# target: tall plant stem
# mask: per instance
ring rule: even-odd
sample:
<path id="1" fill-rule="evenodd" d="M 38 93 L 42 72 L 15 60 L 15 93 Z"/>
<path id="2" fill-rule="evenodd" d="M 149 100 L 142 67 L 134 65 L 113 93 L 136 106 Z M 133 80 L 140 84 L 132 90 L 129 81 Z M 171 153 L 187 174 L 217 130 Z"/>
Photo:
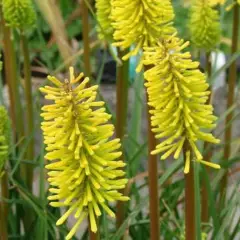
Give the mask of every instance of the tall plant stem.
<path id="1" fill-rule="evenodd" d="M 27 113 L 27 135 L 30 139 L 30 141 L 27 150 L 27 160 L 29 161 L 33 161 L 34 155 L 34 138 L 32 135 L 34 128 L 33 106 L 32 95 L 31 70 L 30 72 L 30 61 L 28 43 L 26 38 L 23 32 L 21 32 L 21 40 L 22 50 L 24 58 L 24 70 L 25 90 L 25 94 Z M 32 190 L 33 173 L 33 169 L 31 165 L 30 165 L 26 167 L 26 182 L 29 190 Z"/>
<path id="2" fill-rule="evenodd" d="M 156 149 L 157 142 L 153 132 L 152 133 L 151 126 L 151 116 L 150 111 L 151 109 L 147 103 L 147 108 L 148 130 L 148 174 L 149 184 L 150 214 L 150 239 L 153 240 L 159 240 L 160 238 L 160 233 L 159 212 L 159 203 L 158 184 L 158 162 L 157 155 L 152 155 L 151 152 Z M 146 96 L 147 102 L 149 101 L 148 94 L 146 88 Z M 145 71 L 146 71 L 151 67 L 145 67 Z"/>
<path id="3" fill-rule="evenodd" d="M 93 232 L 90 230 L 89 229 L 90 238 L 89 236 L 90 240 L 98 240 L 99 239 L 98 234 Z"/>
<path id="4" fill-rule="evenodd" d="M 236 83 L 237 74 L 236 61 L 233 61 L 230 67 L 229 74 L 228 86 L 228 90 L 227 109 L 228 109 L 233 105 L 234 101 L 234 91 Z M 232 128 L 232 124 L 230 124 L 232 121 L 234 114 L 232 110 L 231 113 L 228 114 L 226 118 L 225 125 L 229 124 L 228 125 L 228 126 L 225 130 L 225 137 L 224 135 L 225 142 L 224 153 L 224 157 L 225 165 L 228 160 L 230 156 L 231 152 L 231 146 Z M 236 3 L 233 10 L 233 18 L 232 39 L 232 47 L 231 51 L 233 55 L 237 50 L 238 44 L 239 20 L 239 5 Z M 221 197 L 220 195 L 221 203 L 224 204 L 225 202 L 226 194 L 228 178 L 228 173 L 226 172 L 221 182 Z"/>
<path id="5" fill-rule="evenodd" d="M 194 184 L 194 170 L 191 160 L 190 162 L 190 172 L 187 174 L 185 174 L 185 239 L 188 240 L 195 240 L 196 238 L 196 232 L 195 213 L 196 213 L 195 208 L 195 203 Z M 189 151 L 189 143 L 185 143 L 183 149 L 184 157 L 185 159 L 187 151 Z"/>
<path id="6" fill-rule="evenodd" d="M 89 13 L 88 8 L 85 2 L 85 0 L 81 0 L 82 17 L 83 35 L 83 44 L 84 52 L 83 56 L 84 62 L 84 71 L 86 75 L 86 76 L 91 77 L 91 73 L 90 56 L 90 48 L 89 29 Z M 89 236 L 90 240 L 98 240 L 99 238 L 98 233 L 95 233 L 91 231 L 90 226 L 90 222 L 89 224 Z"/>
<path id="7" fill-rule="evenodd" d="M 8 194 L 9 196 L 8 189 L 8 176 L 6 171 L 0 179 L 1 183 L 1 196 L 2 200 L 0 204 L 0 232 L 1 240 L 7 240 L 8 238 L 8 218 L 8 205 L 5 201 L 4 203 L 4 198 L 7 199 L 8 199 Z"/>
<path id="8" fill-rule="evenodd" d="M 117 67 L 117 74 L 116 101 L 116 137 L 121 139 L 122 141 L 124 136 L 126 129 L 128 105 L 128 93 L 129 71 L 129 61 L 124 61 L 121 66 L 120 63 Z M 125 210 L 124 203 L 120 201 L 117 202 L 116 216 L 116 220 L 117 228 L 119 228 L 122 224 L 124 220 L 125 216 Z M 126 51 L 122 51 L 118 48 L 118 58 L 121 59 L 126 53 Z M 124 193 L 124 189 L 122 192 Z"/>
<path id="9" fill-rule="evenodd" d="M 15 51 L 12 37 L 10 28 L 8 28 L 5 24 L 4 20 L 2 20 L 3 32 L 4 37 L 3 38 L 4 47 L 3 48 L 4 52 L 5 64 L 4 63 L 5 68 L 5 72 L 7 83 L 9 88 L 9 92 L 11 107 L 10 105 L 11 112 L 12 126 L 13 126 L 15 142 L 19 140 L 24 137 L 24 127 L 22 113 L 22 108 L 20 96 L 19 91 L 19 80 L 17 74 L 16 54 Z"/>
<path id="10" fill-rule="evenodd" d="M 5 62 L 4 60 L 5 76 L 7 83 L 9 91 L 10 105 L 10 109 L 12 124 L 13 131 L 14 143 L 18 143 L 22 141 L 24 137 L 24 133 L 23 114 L 20 95 L 19 90 L 19 79 L 17 74 L 17 70 L 16 55 L 14 47 L 14 43 L 11 32 L 11 29 L 6 26 L 4 20 L 2 20 L 3 36 L 3 40 L 4 46 L 3 46 Z M 18 204 L 16 206 L 16 214 L 19 215 L 21 211 L 20 208 L 23 207 Z M 26 173 L 23 166 L 21 166 L 21 173 L 26 180 Z M 16 229 L 20 231 L 20 224 L 17 224 Z M 16 175 L 18 178 L 20 175 L 20 171 Z M 20 149 L 20 147 L 22 146 L 18 145 Z"/>
<path id="11" fill-rule="evenodd" d="M 84 56 L 83 54 L 84 61 L 84 70 L 85 74 L 89 77 L 91 76 L 91 72 L 90 57 L 90 47 L 89 30 L 89 13 L 88 8 L 85 2 L 85 0 L 82 0 L 81 4 L 82 12 L 82 18 L 83 34 Z"/>
<path id="12" fill-rule="evenodd" d="M 206 178 L 205 177 L 202 181 L 201 198 L 201 206 L 202 210 L 201 215 L 201 221 L 203 222 L 207 222 L 209 218 L 208 203 L 208 195 Z M 207 52 L 206 55 L 206 68 L 205 70 L 208 76 L 208 79 L 210 79 L 212 72 L 211 53 L 212 52 Z M 204 145 L 204 150 L 206 153 L 205 157 L 204 158 L 205 160 L 210 162 L 212 157 L 212 152 L 210 148 L 211 146 L 212 145 L 207 142 L 205 142 Z M 210 93 L 207 104 L 208 104 L 211 102 L 211 98 L 212 94 Z M 206 174 L 208 170 L 206 168 Z M 210 90 L 211 92 L 211 87 Z"/>
<path id="13" fill-rule="evenodd" d="M 2 19 L 1 23 L 3 31 L 3 42 L 4 60 L 5 78 L 8 86 L 8 90 L 10 102 L 10 112 L 12 127 L 15 140 L 16 140 L 17 133 L 16 126 L 16 108 L 15 110 L 16 102 L 16 93 L 15 95 L 16 90 L 14 85 L 15 83 L 14 77 L 14 73 L 15 69 L 11 69 L 17 66 L 14 62 L 13 64 L 13 58 L 11 57 L 14 52 L 12 48 L 11 37 L 11 32 L 10 28 L 6 27 L 5 24 L 4 20 Z"/>

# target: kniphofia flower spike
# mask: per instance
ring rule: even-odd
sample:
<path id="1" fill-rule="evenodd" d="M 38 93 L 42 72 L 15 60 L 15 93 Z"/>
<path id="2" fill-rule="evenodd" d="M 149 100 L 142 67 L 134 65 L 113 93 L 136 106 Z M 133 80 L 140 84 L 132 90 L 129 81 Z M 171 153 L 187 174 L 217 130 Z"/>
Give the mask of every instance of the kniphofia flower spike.
<path id="1" fill-rule="evenodd" d="M 36 14 L 33 5 L 32 0 L 2 0 L 2 4 L 4 19 L 5 19 L 7 24 L 11 27 L 15 27 L 21 29 L 27 29 L 35 24 L 36 20 Z"/>
<path id="2" fill-rule="evenodd" d="M 71 239 L 80 224 L 85 217 L 89 216 L 91 228 L 93 232 L 97 232 L 96 218 L 101 215 L 100 207 L 107 212 L 110 216 L 114 217 L 114 212 L 107 206 L 107 201 L 125 201 L 129 199 L 117 191 L 124 188 L 127 182 L 124 171 L 119 169 L 126 165 L 119 158 L 123 153 L 119 150 L 121 146 L 119 139 L 110 139 L 114 133 L 114 129 L 113 125 L 107 123 L 111 116 L 105 112 L 104 102 L 96 100 L 98 86 L 86 87 L 90 80 L 84 77 L 83 72 L 75 79 L 73 69 L 74 68 L 70 68 L 70 80 L 67 80 L 63 83 L 54 77 L 50 76 L 48 78 L 55 86 L 46 86 L 40 89 L 42 92 L 48 94 L 44 97 L 55 102 L 51 105 L 47 105 L 42 108 L 43 112 L 41 115 L 44 119 L 42 126 L 47 153 L 45 158 L 51 162 L 45 167 L 50 170 L 48 180 L 51 186 L 49 190 L 52 194 L 48 198 L 52 207 L 67 207 L 68 209 L 57 222 L 57 226 L 66 221 L 71 214 L 76 218 L 76 223 L 65 239 Z"/>
<path id="3" fill-rule="evenodd" d="M 219 140 L 214 137 L 211 133 L 205 133 L 202 129 L 211 129 L 215 127 L 214 121 L 217 119 L 213 114 L 213 107 L 206 104 L 210 92 L 207 90 L 209 86 L 206 82 L 206 76 L 198 70 L 199 63 L 191 61 L 191 56 L 189 52 L 181 52 L 190 44 L 178 38 L 174 35 L 168 39 L 159 42 L 157 47 L 153 48 L 144 48 L 144 64 L 149 65 L 154 65 L 151 69 L 145 72 L 145 77 L 147 81 L 145 84 L 149 95 L 149 105 L 153 107 L 151 111 L 152 116 L 151 120 L 154 134 L 156 134 L 156 138 L 164 138 L 152 153 L 153 154 L 164 153 L 161 157 L 162 161 L 173 153 L 174 159 L 178 159 L 182 150 L 184 143 L 188 141 L 194 155 L 192 157 L 189 150 L 186 154 L 185 174 L 189 172 L 190 160 L 194 157 L 197 161 L 215 168 L 221 168 L 216 164 L 204 161 L 202 155 L 198 149 L 196 142 L 199 140 L 215 143 L 219 143 Z"/>
<path id="4" fill-rule="evenodd" d="M 191 40 L 198 48 L 203 49 L 209 51 L 216 47 L 220 40 L 221 32 L 219 14 L 217 10 L 213 9 L 213 7 L 211 6 L 209 1 L 203 0 L 195 0 L 192 6 L 189 26 L 191 34 Z"/>
<path id="5" fill-rule="evenodd" d="M 2 106 L 0 106 L 0 178 L 6 160 L 9 152 L 10 138 L 10 122 L 6 109 Z"/>
<path id="6" fill-rule="evenodd" d="M 111 16 L 113 21 L 112 25 L 113 25 L 115 31 L 113 36 L 115 41 L 114 45 L 120 47 L 124 49 L 128 48 L 134 44 L 134 48 L 127 53 L 123 58 L 123 60 L 127 60 L 130 57 L 138 54 L 144 46 L 152 46 L 156 45 L 158 38 L 164 38 L 172 34 L 175 30 L 172 25 L 172 21 L 174 17 L 174 14 L 172 6 L 171 1 L 167 0 L 130 0 L 112 0 L 112 14 Z M 136 70 L 139 71 L 142 69 L 142 60 Z"/>
<path id="7" fill-rule="evenodd" d="M 96 14 L 99 25 L 97 29 L 98 33 L 100 39 L 107 39 L 112 40 L 113 36 L 113 28 L 111 24 L 112 23 L 110 18 L 111 14 L 111 0 L 96 0 L 96 10 L 97 10 Z"/>

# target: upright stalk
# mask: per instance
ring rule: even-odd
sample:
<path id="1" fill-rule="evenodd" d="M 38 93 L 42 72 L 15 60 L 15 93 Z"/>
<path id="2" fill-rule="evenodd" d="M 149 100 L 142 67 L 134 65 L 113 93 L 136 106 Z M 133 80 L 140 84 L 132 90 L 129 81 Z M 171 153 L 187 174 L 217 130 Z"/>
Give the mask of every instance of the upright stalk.
<path id="1" fill-rule="evenodd" d="M 232 110 L 226 117 L 225 126 L 229 125 L 228 126 L 225 130 L 225 134 L 224 138 L 225 140 L 224 155 L 225 166 L 229 158 L 231 153 L 231 148 L 232 126 L 232 122 L 234 113 Z M 230 67 L 229 74 L 228 86 L 228 90 L 227 109 L 228 109 L 233 105 L 234 101 L 234 91 L 236 83 L 237 73 L 236 61 L 233 61 Z M 239 22 L 239 5 L 236 3 L 233 10 L 233 15 L 232 42 L 232 46 L 231 53 L 233 54 L 237 51 L 238 45 Z M 227 170 L 221 182 L 221 197 L 220 195 L 221 203 L 224 204 L 225 202 L 226 194 L 228 178 L 228 173 Z"/>
<path id="2" fill-rule="evenodd" d="M 82 12 L 82 18 L 83 34 L 84 56 L 83 54 L 84 61 L 84 71 L 86 75 L 86 76 L 90 77 L 91 75 L 90 55 L 90 48 L 89 31 L 89 13 L 88 8 L 85 2 L 85 0 L 82 0 L 81 6 Z"/>
<path id="3" fill-rule="evenodd" d="M 204 224 L 204 222 L 208 222 L 209 217 L 208 204 L 208 195 L 206 178 L 205 177 L 202 181 L 201 198 L 201 210 L 202 208 L 201 215 L 201 220 Z M 211 53 L 212 52 L 207 52 L 206 55 L 206 68 L 205 68 L 208 78 L 209 79 L 210 79 L 212 72 Z M 204 152 L 206 153 L 204 159 L 205 160 L 210 162 L 212 157 L 212 152 L 210 148 L 211 146 L 211 144 L 207 142 L 205 142 L 204 145 Z M 210 93 L 207 104 L 211 103 L 211 95 Z M 206 173 L 208 173 L 207 170 L 206 168 Z M 204 165 L 203 167 L 205 167 Z M 211 89 L 210 90 L 211 92 Z"/>
<path id="4" fill-rule="evenodd" d="M 151 152 L 156 149 L 157 142 L 153 132 L 152 133 L 151 126 L 151 115 L 149 111 L 152 109 L 150 107 L 147 103 L 147 108 L 148 130 L 148 175 L 149 185 L 150 217 L 150 239 L 153 240 L 159 240 L 160 238 L 160 234 L 159 213 L 159 204 L 158 185 L 158 162 L 157 155 L 152 155 Z M 148 103 L 148 94 L 146 89 L 146 97 Z M 145 71 L 146 71 L 151 67 L 145 67 Z"/>
<path id="5" fill-rule="evenodd" d="M 8 198 L 8 179 L 7 172 L 5 172 L 1 178 L 0 176 L 1 186 L 1 199 L 2 197 L 0 204 L 0 232 L 1 240 L 7 240 L 8 238 L 8 204 L 3 200 Z"/>
<path id="6" fill-rule="evenodd" d="M 90 240 L 98 240 L 99 239 L 97 233 L 93 233 L 89 228 L 89 232 L 90 236 L 89 235 Z"/>
<path id="7" fill-rule="evenodd" d="M 14 143 L 18 143 L 18 147 L 20 148 L 20 144 L 24 137 L 24 133 L 23 114 L 20 95 L 19 90 L 19 85 L 20 85 L 18 76 L 17 72 L 16 53 L 14 47 L 14 43 L 11 32 L 10 28 L 6 26 L 4 21 L 2 18 L 3 40 L 3 47 L 5 60 L 4 63 L 5 71 L 5 75 L 9 91 L 10 101 L 10 110 L 12 123 Z M 21 166 L 21 175 L 23 175 L 23 178 L 26 179 L 27 174 L 25 171 L 24 166 Z M 16 214 L 20 216 L 20 208 L 23 207 L 16 204 Z M 20 224 L 17 224 L 16 228 L 20 231 Z M 18 177 L 19 177 L 20 172 L 19 170 Z"/>
<path id="8" fill-rule="evenodd" d="M 33 161 L 34 155 L 34 137 L 32 133 L 33 133 L 34 125 L 33 109 L 32 92 L 31 73 L 30 68 L 30 61 L 28 43 L 26 37 L 22 31 L 21 34 L 21 42 L 22 50 L 24 58 L 24 70 L 25 90 L 25 94 L 27 113 L 27 130 L 26 134 L 30 139 L 29 144 L 27 150 L 27 160 L 29 161 Z M 33 189 L 32 188 L 33 174 L 33 169 L 31 165 L 29 164 L 26 168 L 26 182 L 29 190 Z"/>
<path id="9" fill-rule="evenodd" d="M 7 82 L 9 89 L 9 93 L 11 106 L 10 107 L 11 111 L 12 126 L 13 126 L 15 142 L 22 139 L 24 136 L 24 127 L 22 113 L 22 108 L 19 90 L 19 81 L 17 73 L 16 55 L 10 28 L 6 26 L 4 20 L 2 20 L 3 32 L 3 40 L 4 46 L 3 46 L 5 62 L 4 67 L 5 65 L 5 73 Z"/>
<path id="10" fill-rule="evenodd" d="M 195 214 L 195 203 L 194 184 L 194 168 L 192 162 L 190 162 L 190 170 L 188 174 L 185 174 L 185 239 L 188 240 L 195 240 L 196 238 L 196 233 Z M 188 150 L 189 152 L 189 143 L 185 143 L 184 146 L 183 150 L 184 154 L 184 158 L 186 158 L 186 154 Z"/>
<path id="11" fill-rule="evenodd" d="M 128 72 L 129 68 L 129 61 L 125 61 L 121 63 L 123 64 L 117 66 L 117 74 L 116 101 L 116 137 L 121 139 L 122 141 L 126 130 L 127 115 L 128 105 L 128 84 L 129 76 Z M 117 202 L 116 216 L 116 220 L 117 228 L 119 228 L 122 224 L 124 220 L 125 216 L 125 211 L 124 202 L 120 201 Z M 118 58 L 121 59 L 126 53 L 126 51 L 122 51 L 118 48 Z"/>
<path id="12" fill-rule="evenodd" d="M 83 32 L 82 31 L 83 37 L 83 44 L 84 52 L 83 56 L 84 62 L 84 71 L 86 76 L 91 77 L 91 73 L 90 56 L 90 48 L 89 29 L 89 13 L 88 8 L 85 2 L 85 0 L 81 0 L 81 7 L 82 11 L 81 12 L 82 16 L 82 20 Z M 90 240 L 97 240 L 98 238 L 98 234 L 91 231 L 90 226 L 90 222 L 89 225 L 89 236 Z"/>
<path id="13" fill-rule="evenodd" d="M 5 77 L 8 87 L 8 91 L 10 102 L 10 113 L 12 126 L 14 138 L 16 139 L 17 134 L 16 125 L 16 108 L 15 110 L 16 102 L 16 89 L 14 85 L 15 84 L 14 73 L 15 69 L 13 69 L 15 65 L 17 64 L 13 63 L 13 58 L 11 57 L 14 52 L 12 48 L 11 37 L 11 32 L 10 28 L 6 27 L 5 24 L 4 20 L 2 19 L 1 23 L 3 31 L 3 43 L 4 59 Z"/>

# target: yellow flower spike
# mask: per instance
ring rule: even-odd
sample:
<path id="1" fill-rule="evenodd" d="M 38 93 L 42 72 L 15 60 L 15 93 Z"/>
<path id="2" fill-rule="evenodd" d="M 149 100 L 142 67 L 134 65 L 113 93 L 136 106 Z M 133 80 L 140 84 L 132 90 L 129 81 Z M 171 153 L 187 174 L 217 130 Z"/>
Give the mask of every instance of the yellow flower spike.
<path id="1" fill-rule="evenodd" d="M 221 31 L 220 24 L 219 14 L 217 10 L 213 9 L 210 4 L 210 1 L 202 0 L 195 0 L 192 6 L 190 18 L 189 28 L 191 33 L 191 40 L 198 48 L 203 49 L 209 51 L 216 47 L 220 40 Z"/>
<path id="2" fill-rule="evenodd" d="M 41 107 L 43 112 L 41 115 L 43 118 L 42 127 L 47 153 L 45 158 L 51 162 L 45 167 L 49 169 L 48 176 L 48 180 L 51 187 L 49 191 L 52 195 L 48 197 L 51 206 L 56 207 L 65 206 L 69 208 L 57 222 L 57 225 L 63 224 L 71 214 L 76 218 L 76 223 L 65 239 L 70 239 L 76 232 L 83 219 L 88 215 L 90 219 L 91 229 L 95 232 L 97 231 L 96 218 L 101 215 L 100 206 L 111 216 L 115 215 L 107 206 L 107 200 L 115 200 L 127 201 L 129 197 L 125 197 L 117 190 L 125 187 L 128 180 L 124 178 L 125 172 L 117 169 L 125 165 L 122 161 L 117 159 L 123 154 L 120 150 L 121 146 L 119 139 L 110 140 L 114 132 L 114 128 L 112 124 L 107 124 L 108 120 L 111 116 L 105 112 L 104 103 L 96 101 L 97 91 L 97 86 L 87 87 L 89 79 L 84 77 L 82 73 L 75 79 L 73 68 L 70 68 L 70 80 L 67 80 L 63 83 L 54 77 L 49 76 L 48 79 L 55 85 L 54 87 L 46 86 L 39 90 L 45 94 L 45 98 L 53 101 L 53 104 Z"/>
<path id="3" fill-rule="evenodd" d="M 97 10 L 96 14 L 99 25 L 97 28 L 99 39 L 107 39 L 111 41 L 112 41 L 113 35 L 113 28 L 111 24 L 111 22 L 112 22 L 110 18 L 111 14 L 111 0 L 96 0 L 96 10 Z"/>
<path id="4" fill-rule="evenodd" d="M 0 106 L 0 176 L 1 178 L 2 171 L 9 152 L 10 138 L 10 122 L 6 109 L 2 106 Z"/>
<path id="5" fill-rule="evenodd" d="M 158 46 L 154 48 L 148 47 L 144 47 L 144 64 L 154 66 L 145 72 L 146 85 L 149 96 L 149 104 L 153 107 L 151 120 L 152 126 L 152 130 L 155 134 L 155 138 L 165 138 L 162 142 L 157 145 L 156 149 L 151 152 L 154 154 L 163 153 L 161 159 L 165 159 L 171 155 L 178 160 L 184 144 L 188 140 L 194 157 L 199 162 L 218 169 L 220 166 L 212 163 L 208 164 L 201 158 L 203 158 L 197 146 L 196 141 L 201 140 L 214 143 L 219 143 L 219 140 L 215 138 L 212 134 L 203 132 L 203 129 L 211 129 L 216 125 L 212 123 L 217 119 L 213 114 L 213 109 L 211 105 L 207 105 L 208 86 L 205 75 L 198 70 L 198 63 L 191 60 L 191 56 L 189 52 L 181 52 L 190 44 L 178 38 L 174 35 L 166 40 L 159 41 Z M 190 160 L 186 162 L 186 164 L 184 172 L 189 172 Z M 190 159 L 190 151 L 186 156 Z"/>
<path id="6" fill-rule="evenodd" d="M 120 47 L 124 49 L 128 48 L 134 45 L 134 48 L 127 54 L 123 58 L 123 60 L 127 60 L 130 57 L 135 55 L 141 51 L 142 47 L 147 46 L 155 46 L 159 38 L 165 38 L 175 32 L 172 21 L 174 17 L 174 14 L 171 2 L 170 0 L 131 0 L 133 1 L 125 0 L 111 0 L 112 7 L 112 11 L 111 16 L 113 22 L 112 25 L 114 29 L 114 33 L 113 36 L 115 41 L 114 45 Z M 140 61 L 139 65 L 136 70 L 139 72 L 142 67 L 142 61 Z"/>

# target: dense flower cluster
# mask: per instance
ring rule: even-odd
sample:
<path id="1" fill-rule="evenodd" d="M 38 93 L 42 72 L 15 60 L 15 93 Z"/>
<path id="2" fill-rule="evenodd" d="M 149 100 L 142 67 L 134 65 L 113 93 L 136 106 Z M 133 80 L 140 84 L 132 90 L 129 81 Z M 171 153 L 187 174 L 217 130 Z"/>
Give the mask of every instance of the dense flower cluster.
<path id="1" fill-rule="evenodd" d="M 192 6 L 189 26 L 191 34 L 191 39 L 192 41 L 198 48 L 207 50 L 208 51 L 216 47 L 216 46 L 220 40 L 221 31 L 220 24 L 219 14 L 217 10 L 213 9 L 210 4 L 209 1 L 203 0 L 195 0 Z"/>
<path id="2" fill-rule="evenodd" d="M 219 169 L 219 165 L 203 161 L 202 155 L 198 149 L 196 142 L 199 140 L 215 143 L 220 142 L 212 134 L 203 132 L 202 129 L 211 129 L 215 127 L 214 121 L 217 119 L 213 114 L 213 107 L 206 104 L 210 92 L 207 90 L 209 86 L 206 82 L 206 76 L 198 70 L 199 63 L 191 61 L 191 56 L 189 52 L 181 52 L 190 44 L 178 38 L 174 35 L 167 40 L 159 41 L 158 46 L 153 48 L 147 46 L 144 50 L 144 64 L 154 66 L 145 72 L 146 84 L 149 97 L 149 105 L 153 107 L 151 111 L 152 117 L 151 119 L 154 133 L 156 134 L 156 138 L 163 138 L 162 141 L 151 154 L 165 153 L 160 158 L 165 159 L 173 153 L 174 159 L 178 159 L 182 150 L 184 143 L 188 142 L 197 161 Z M 189 172 L 189 167 L 191 156 L 190 158 L 190 151 L 186 153 L 186 159 L 185 173 Z"/>
<path id="3" fill-rule="evenodd" d="M 51 162 L 45 167 L 50 170 L 48 180 L 51 186 L 49 190 L 52 194 L 49 198 L 51 206 L 58 207 L 68 207 L 68 209 L 61 218 L 57 221 L 57 225 L 62 224 L 72 214 L 76 218 L 76 222 L 66 239 L 71 239 L 83 219 L 88 215 L 90 220 L 91 230 L 97 232 L 96 217 L 101 215 L 100 207 L 107 212 L 110 216 L 114 217 L 114 213 L 107 205 L 107 201 L 125 201 L 129 199 L 117 191 L 124 188 L 127 182 L 127 178 L 124 178 L 125 172 L 120 169 L 126 165 L 118 158 L 123 154 L 120 150 L 120 139 L 109 139 L 114 134 L 114 128 L 112 124 L 106 124 L 111 116 L 105 112 L 104 102 L 95 100 L 98 86 L 86 87 L 90 79 L 84 78 L 82 73 L 76 78 L 74 77 L 73 68 L 70 68 L 70 80 L 67 80 L 63 83 L 51 76 L 47 78 L 55 85 L 54 87 L 46 86 L 40 89 L 42 92 L 47 94 L 44 98 L 54 101 L 54 104 L 43 106 L 41 115 L 44 119 L 42 126 L 47 153 L 45 158 Z"/>
<path id="4" fill-rule="evenodd" d="M 112 40 L 113 36 L 113 28 L 111 24 L 111 18 L 110 20 L 111 10 L 111 0 L 96 0 L 96 10 L 97 10 L 96 14 L 99 25 L 97 29 L 99 36 L 100 39 L 107 39 Z"/>
<path id="5" fill-rule="evenodd" d="M 9 26 L 18 28 L 22 29 L 26 29 L 34 25 L 36 20 L 36 16 L 32 1 L 30 0 L 2 0 L 2 5 L 4 18 L 6 22 Z"/>
<path id="6" fill-rule="evenodd" d="M 172 25 L 172 21 L 174 17 L 174 14 L 171 2 L 170 0 L 131 0 L 133 1 L 125 0 L 112 0 L 112 10 L 111 17 L 113 22 L 114 32 L 113 36 L 115 41 L 114 45 L 120 47 L 124 49 L 128 48 L 134 44 L 134 48 L 127 54 L 123 58 L 123 60 L 127 60 L 130 57 L 139 53 L 144 46 L 152 46 L 156 45 L 158 38 L 164 38 L 170 35 L 175 31 Z M 141 62 L 136 71 L 140 71 L 142 67 L 142 62 Z"/>
<path id="7" fill-rule="evenodd" d="M 10 124 L 9 126 L 10 121 L 6 110 L 3 106 L 0 106 L 0 175 L 1 177 L 1 172 L 3 168 L 9 152 L 10 136 Z"/>

